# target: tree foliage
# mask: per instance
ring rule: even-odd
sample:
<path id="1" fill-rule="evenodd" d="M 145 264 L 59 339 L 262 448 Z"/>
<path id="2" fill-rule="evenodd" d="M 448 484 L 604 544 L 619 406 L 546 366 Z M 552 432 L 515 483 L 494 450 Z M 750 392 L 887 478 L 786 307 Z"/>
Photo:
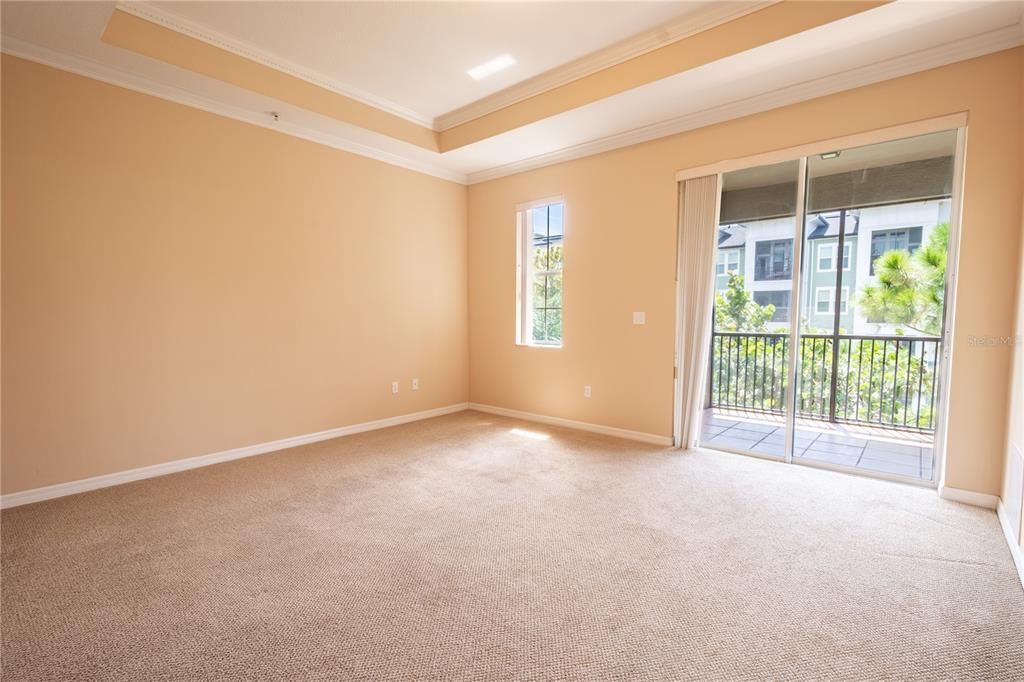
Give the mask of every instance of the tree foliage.
<path id="1" fill-rule="evenodd" d="M 547 246 L 538 246 L 534 248 L 532 293 L 533 311 L 533 341 L 539 343 L 556 343 L 562 340 L 562 247 L 560 243 Z"/>
<path id="2" fill-rule="evenodd" d="M 926 335 L 938 335 L 941 329 L 944 306 L 944 294 L 949 224 L 943 223 L 936 226 L 925 245 L 912 254 L 906 250 L 891 250 L 884 253 L 875 260 L 874 267 L 877 283 L 865 286 L 858 297 L 858 303 L 868 320 L 903 326 Z"/>
<path id="3" fill-rule="evenodd" d="M 897 341 L 867 338 L 841 338 L 836 349 L 836 415 L 839 420 L 856 421 L 929 429 L 933 427 L 932 397 L 938 348 L 933 341 L 921 342 L 908 337 Z M 727 333 L 715 337 L 712 348 L 709 404 L 759 411 L 785 413 L 785 388 L 789 380 L 789 332 L 768 333 L 767 325 L 776 309 L 771 305 L 758 305 L 744 287 L 742 275 L 732 275 L 725 290 L 715 294 L 715 331 Z M 806 335 L 810 330 L 805 329 L 800 341 L 796 397 L 798 415 L 827 420 L 831 411 L 833 339 L 823 334 Z M 944 251 L 932 250 L 924 258 L 945 270 Z M 921 300 L 914 302 L 917 319 L 928 319 L 928 310 L 923 304 L 924 292 L 918 291 Z M 931 305 L 941 313 L 941 292 L 932 291 Z M 943 282 L 943 278 L 932 272 L 933 282 Z M 890 309 L 895 310 L 896 300 L 889 300 Z M 931 241 L 924 251 L 935 245 Z"/>
<path id="4" fill-rule="evenodd" d="M 753 301 L 750 293 L 745 288 L 745 280 L 742 274 L 732 274 L 729 278 L 726 289 L 721 292 L 716 292 L 714 309 L 715 315 L 715 330 L 720 331 L 740 331 L 761 332 L 765 331 L 775 312 L 775 306 L 771 304 L 760 305 Z"/>

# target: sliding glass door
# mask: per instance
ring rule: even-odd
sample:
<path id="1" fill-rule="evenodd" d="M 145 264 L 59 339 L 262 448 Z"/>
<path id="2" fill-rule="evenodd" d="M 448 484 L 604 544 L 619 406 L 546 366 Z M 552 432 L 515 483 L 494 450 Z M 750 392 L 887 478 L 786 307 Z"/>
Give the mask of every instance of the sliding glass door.
<path id="1" fill-rule="evenodd" d="M 786 418 L 789 411 L 787 398 L 791 327 L 795 318 L 793 276 L 796 261 L 798 192 L 800 181 L 800 162 L 792 161 L 724 173 L 715 259 L 714 308 L 711 338 L 707 399 L 702 422 L 702 442 L 716 447 L 778 458 L 786 458 Z"/>
<path id="2" fill-rule="evenodd" d="M 930 482 L 936 479 L 935 437 L 940 413 L 951 221 L 958 142 L 958 131 L 947 131 L 854 148 L 830 150 L 789 162 L 736 170 L 722 175 L 720 219 L 717 238 L 713 327 L 710 340 L 707 387 L 700 441 L 703 446 L 906 480 Z"/>

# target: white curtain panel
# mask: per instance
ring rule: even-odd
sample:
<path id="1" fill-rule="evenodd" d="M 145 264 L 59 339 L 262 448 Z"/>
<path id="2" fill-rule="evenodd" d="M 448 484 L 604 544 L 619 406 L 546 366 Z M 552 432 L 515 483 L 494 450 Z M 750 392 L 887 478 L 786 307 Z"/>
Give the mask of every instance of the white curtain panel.
<path id="1" fill-rule="evenodd" d="M 714 290 L 713 269 L 719 210 L 719 177 L 717 174 L 686 180 L 681 185 L 681 220 L 678 261 L 680 283 L 680 359 L 679 367 L 681 412 L 680 416 L 679 443 L 682 448 L 696 447 L 699 432 L 700 413 L 704 403 L 707 380 L 707 366 L 712 317 L 712 299 Z"/>

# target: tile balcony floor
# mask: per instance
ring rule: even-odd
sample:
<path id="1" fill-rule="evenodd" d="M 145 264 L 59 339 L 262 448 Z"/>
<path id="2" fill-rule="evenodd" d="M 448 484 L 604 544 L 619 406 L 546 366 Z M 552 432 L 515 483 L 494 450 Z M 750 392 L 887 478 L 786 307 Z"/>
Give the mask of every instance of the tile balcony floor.
<path id="1" fill-rule="evenodd" d="M 798 418 L 795 431 L 794 458 L 844 465 L 871 472 L 902 476 L 922 481 L 932 481 L 934 472 L 933 439 L 931 434 L 890 430 L 885 428 L 823 423 Z M 704 410 L 700 443 L 703 447 L 750 451 L 758 454 L 783 457 L 785 426 L 783 418 L 777 416 L 714 408 Z"/>

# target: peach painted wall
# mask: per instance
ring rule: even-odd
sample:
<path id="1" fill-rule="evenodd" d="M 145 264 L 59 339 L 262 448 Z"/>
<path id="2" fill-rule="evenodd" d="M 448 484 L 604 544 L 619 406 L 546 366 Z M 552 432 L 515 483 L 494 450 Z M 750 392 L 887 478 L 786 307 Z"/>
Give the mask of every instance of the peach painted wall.
<path id="1" fill-rule="evenodd" d="M 466 187 L 4 55 L 2 65 L 2 120 L 3 493 L 9 493 L 462 402 L 468 397 L 466 281 Z M 403 382 L 398 396 L 389 392 L 392 379 Z M 408 390 L 413 376 L 420 378 L 420 391 Z"/>
<path id="2" fill-rule="evenodd" d="M 994 495 L 1000 492 L 1006 431 L 1011 347 L 972 345 L 968 337 L 1009 335 L 1013 329 L 1021 217 L 1021 62 L 1024 51 L 1019 48 L 794 105 L 627 148 L 474 185 L 469 189 L 469 231 L 470 399 L 475 402 L 667 436 L 672 431 L 677 170 L 963 111 L 969 114 L 959 298 L 952 376 L 946 485 Z M 564 346 L 561 350 L 518 347 L 514 344 L 515 296 L 515 207 L 518 203 L 561 194 L 566 200 L 564 272 Z M 646 311 L 646 326 L 631 325 L 631 311 Z M 593 398 L 583 398 L 583 385 L 593 386 Z"/>

